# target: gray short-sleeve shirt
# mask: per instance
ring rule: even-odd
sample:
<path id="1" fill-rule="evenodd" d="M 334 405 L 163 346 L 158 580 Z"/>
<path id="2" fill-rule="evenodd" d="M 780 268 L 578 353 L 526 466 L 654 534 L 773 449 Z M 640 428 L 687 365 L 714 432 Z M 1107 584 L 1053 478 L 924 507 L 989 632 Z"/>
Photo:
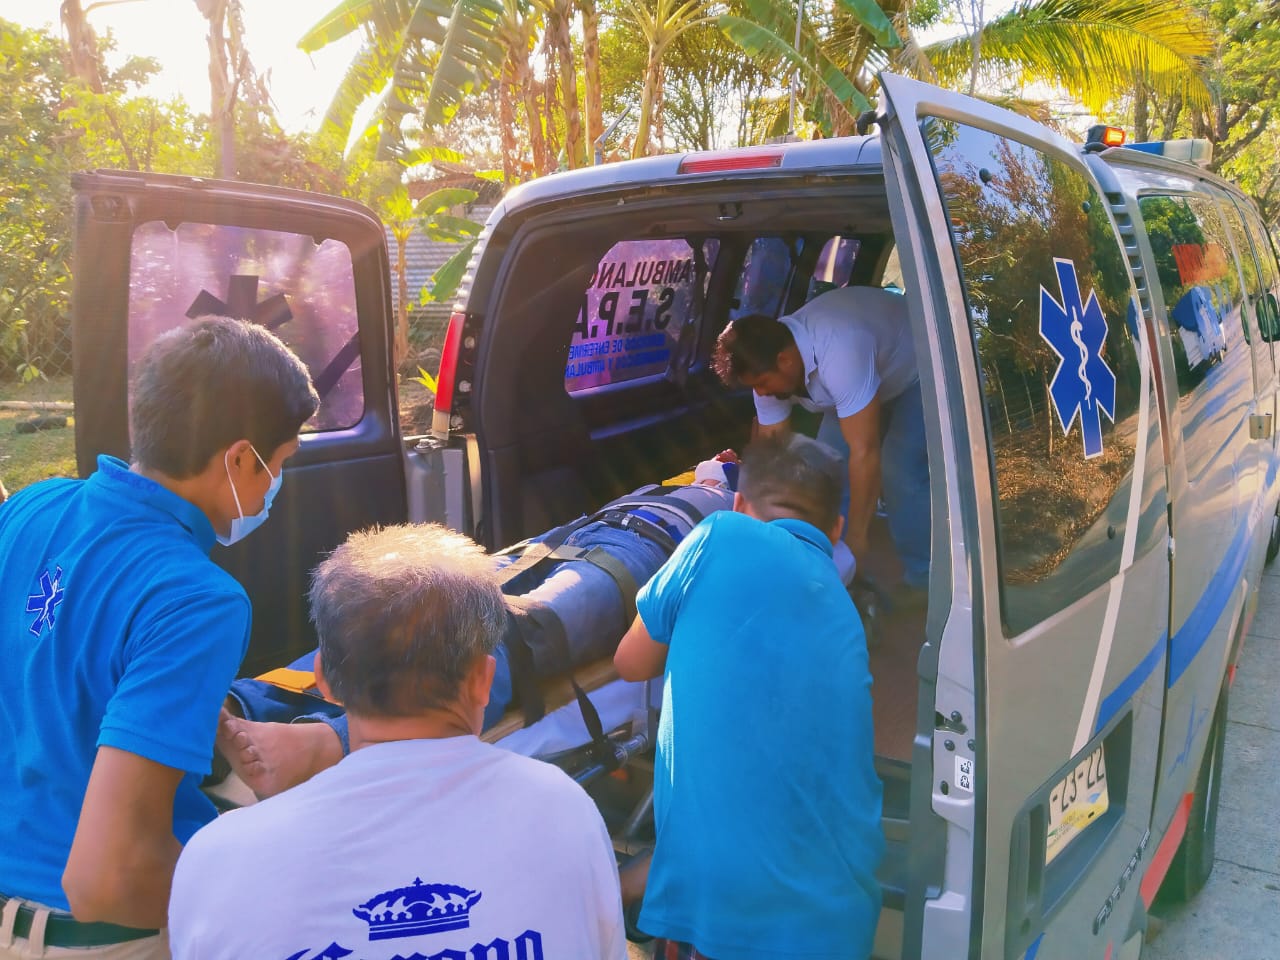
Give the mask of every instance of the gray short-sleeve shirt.
<path id="1" fill-rule="evenodd" d="M 882 402 L 894 399 L 919 379 L 907 317 L 905 297 L 879 288 L 858 286 L 834 289 L 807 303 L 790 316 L 779 318 L 791 331 L 805 366 L 805 388 L 809 397 L 794 396 L 787 398 L 754 396 L 758 420 L 764 426 L 786 421 L 794 404 L 816 412 L 833 412 L 840 418 L 856 415 L 879 393 Z"/>

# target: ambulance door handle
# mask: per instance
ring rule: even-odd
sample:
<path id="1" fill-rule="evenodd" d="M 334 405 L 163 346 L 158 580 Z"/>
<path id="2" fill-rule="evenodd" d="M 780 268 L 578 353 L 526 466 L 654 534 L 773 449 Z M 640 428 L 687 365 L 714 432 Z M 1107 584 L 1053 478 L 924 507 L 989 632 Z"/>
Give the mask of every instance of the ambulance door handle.
<path id="1" fill-rule="evenodd" d="M 1257 440 L 1266 440 L 1271 438 L 1273 433 L 1273 418 L 1271 413 L 1249 415 L 1249 421 L 1250 439 Z"/>

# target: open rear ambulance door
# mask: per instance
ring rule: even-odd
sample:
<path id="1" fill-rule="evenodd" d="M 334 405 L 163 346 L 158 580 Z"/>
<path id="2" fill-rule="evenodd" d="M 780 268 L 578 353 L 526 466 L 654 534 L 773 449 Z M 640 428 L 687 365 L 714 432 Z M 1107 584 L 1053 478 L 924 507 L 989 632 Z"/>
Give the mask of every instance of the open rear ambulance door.
<path id="1" fill-rule="evenodd" d="M 905 275 L 929 423 L 934 525 L 929 639 L 919 667 L 925 693 L 936 661 L 932 732 L 923 722 L 916 743 L 914 785 L 911 825 L 945 823 L 945 860 L 935 882 L 908 898 L 904 957 L 1071 958 L 1137 956 L 1145 917 L 1136 879 L 1145 856 L 1159 738 L 1167 622 L 1169 568 L 1164 465 L 1146 334 L 1133 300 L 1134 286 L 1108 205 L 1074 146 L 1043 126 L 985 103 L 899 77 L 884 74 L 881 124 L 892 217 Z"/>
<path id="2" fill-rule="evenodd" d="M 245 585 L 253 606 L 253 637 L 244 673 L 285 664 L 315 644 L 305 608 L 310 569 L 353 529 L 405 520 L 405 487 L 390 354 L 391 305 L 385 235 L 375 214 L 350 201 L 297 191 L 173 176 L 99 172 L 75 176 L 75 285 L 73 293 L 74 382 L 78 468 L 82 476 L 94 471 L 99 453 L 129 458 L 128 402 L 131 373 L 141 354 L 161 333 L 213 313 L 261 323 L 288 344 L 308 366 L 322 400 L 316 414 L 304 427 L 299 451 L 287 464 L 282 488 L 264 528 L 232 547 L 215 546 L 212 557 Z"/>

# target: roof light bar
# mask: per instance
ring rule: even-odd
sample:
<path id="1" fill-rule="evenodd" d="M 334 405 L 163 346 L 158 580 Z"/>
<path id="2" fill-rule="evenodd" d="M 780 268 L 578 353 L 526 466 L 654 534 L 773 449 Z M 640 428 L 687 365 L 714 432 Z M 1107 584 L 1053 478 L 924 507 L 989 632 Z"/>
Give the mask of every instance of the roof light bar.
<path id="1" fill-rule="evenodd" d="M 692 155 L 682 160 L 678 169 L 678 174 L 695 174 L 744 170 L 777 168 L 781 166 L 783 155 L 781 150 L 759 151 L 732 150 L 723 152 Z"/>
<path id="2" fill-rule="evenodd" d="M 1143 152 L 1197 165 L 1206 168 L 1212 160 L 1212 142 L 1203 138 L 1187 138 L 1164 141 L 1141 142 L 1129 144 L 1129 148 Z"/>

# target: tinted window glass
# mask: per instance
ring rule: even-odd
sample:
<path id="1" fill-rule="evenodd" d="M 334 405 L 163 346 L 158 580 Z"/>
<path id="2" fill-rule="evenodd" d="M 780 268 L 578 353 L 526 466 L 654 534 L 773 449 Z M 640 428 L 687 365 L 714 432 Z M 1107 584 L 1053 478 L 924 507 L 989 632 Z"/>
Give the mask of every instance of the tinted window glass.
<path id="1" fill-rule="evenodd" d="M 1240 322 L 1247 338 L 1252 346 L 1255 386 L 1260 387 L 1269 382 L 1273 373 L 1270 345 L 1259 337 L 1258 312 L 1260 305 L 1264 322 L 1267 315 L 1262 282 L 1257 263 L 1253 257 L 1249 239 L 1238 211 L 1226 197 L 1220 206 L 1224 213 L 1228 228 L 1234 242 L 1240 269 L 1244 279 L 1245 308 L 1240 311 Z"/>
<path id="2" fill-rule="evenodd" d="M 276 231 L 206 224 L 182 224 L 173 230 L 160 221 L 141 224 L 133 236 L 131 254 L 128 349 L 131 367 L 159 334 L 208 314 L 230 315 L 262 324 L 282 339 L 308 366 L 322 402 L 304 430 L 318 431 L 353 427 L 364 414 L 353 263 L 348 246 L 330 238 L 317 244 L 312 237 Z"/>
<path id="3" fill-rule="evenodd" d="M 1197 481 L 1237 424 L 1252 389 L 1250 353 L 1237 265 L 1219 205 L 1206 196 L 1141 196 L 1139 206 L 1153 252 L 1175 367 L 1188 475 L 1192 482 Z"/>
<path id="4" fill-rule="evenodd" d="M 1254 316 L 1256 325 L 1263 340 L 1271 343 L 1280 338 L 1280 276 L 1274 254 L 1266 231 L 1255 213 L 1241 205 L 1236 205 L 1245 222 L 1260 271 L 1262 294 L 1255 305 Z"/>
<path id="5" fill-rule="evenodd" d="M 1012 140 L 957 124 L 929 121 L 925 127 L 948 212 L 968 302 L 972 337 L 983 379 L 994 481 L 1005 630 L 1019 633 L 1108 580 L 1119 569 L 1142 388 L 1135 313 L 1130 310 L 1130 278 L 1105 208 L 1087 176 L 1065 163 Z"/>
<path id="6" fill-rule="evenodd" d="M 898 247 L 894 246 L 889 255 L 879 284 L 884 288 L 904 292 L 906 288 L 901 266 Z"/>
<path id="7" fill-rule="evenodd" d="M 798 237 L 794 242 L 777 236 L 756 238 L 748 248 L 737 283 L 729 320 L 752 314 L 761 314 L 776 318 L 779 314 L 794 271 L 794 258 L 798 257 L 802 242 Z"/>
<path id="8" fill-rule="evenodd" d="M 612 385 L 665 375 L 672 364 L 681 364 L 686 370 L 695 361 L 691 347 L 697 343 L 707 279 L 719 247 L 717 240 L 703 240 L 697 249 L 685 238 L 656 240 L 632 240 L 615 243 L 598 264 L 585 293 L 573 331 L 565 373 L 565 391 L 574 394 Z"/>
<path id="9" fill-rule="evenodd" d="M 860 241 L 853 237 L 834 236 L 825 243 L 818 256 L 805 298 L 805 303 L 824 292 L 848 285 L 852 273 L 853 265 L 860 247 Z"/>

